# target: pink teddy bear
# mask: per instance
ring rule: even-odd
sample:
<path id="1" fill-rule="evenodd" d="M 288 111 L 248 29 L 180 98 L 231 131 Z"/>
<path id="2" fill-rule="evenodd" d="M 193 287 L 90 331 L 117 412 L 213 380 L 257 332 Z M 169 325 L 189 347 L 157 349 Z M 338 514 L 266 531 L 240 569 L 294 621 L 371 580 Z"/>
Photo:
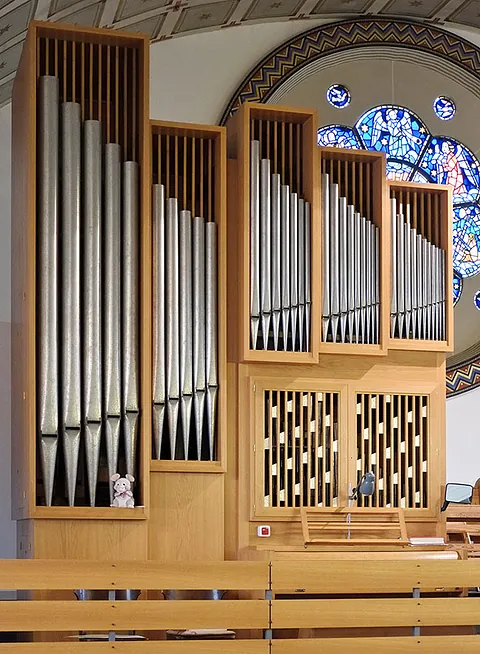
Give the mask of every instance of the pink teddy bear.
<path id="1" fill-rule="evenodd" d="M 131 485 L 134 481 L 134 477 L 127 473 L 123 478 L 118 473 L 111 476 L 111 480 L 114 484 L 114 497 L 111 507 L 130 508 L 134 508 L 133 492 L 131 490 Z"/>

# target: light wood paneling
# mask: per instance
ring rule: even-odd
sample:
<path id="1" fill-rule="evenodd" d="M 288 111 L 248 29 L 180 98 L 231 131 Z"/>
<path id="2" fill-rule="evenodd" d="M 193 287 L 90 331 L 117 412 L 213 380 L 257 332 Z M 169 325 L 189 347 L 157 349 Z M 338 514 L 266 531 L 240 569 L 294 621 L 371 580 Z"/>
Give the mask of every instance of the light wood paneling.
<path id="1" fill-rule="evenodd" d="M 52 630 L 52 617 L 56 631 L 70 631 L 85 630 L 89 631 L 175 629 L 267 629 L 269 625 L 269 603 L 261 600 L 206 600 L 202 601 L 188 600 L 167 601 L 163 600 L 151 600 L 143 602 L 75 601 L 32 601 L 6 602 L 0 614 L 0 630 L 7 632 L 48 632 Z"/>
<path id="2" fill-rule="evenodd" d="M 444 636 L 410 637 L 403 637 L 381 638 L 383 637 L 369 638 L 307 639 L 303 640 L 272 640 L 272 654 L 316 654 L 320 651 L 324 654 L 344 654 L 348 651 L 358 654 L 404 654 L 408 652 L 417 652 L 421 654 L 450 654 L 455 651 L 464 654 L 475 654 L 479 651 L 478 636 Z"/>
<path id="3" fill-rule="evenodd" d="M 224 559 L 224 482 L 223 475 L 214 475 L 206 473 L 170 473 L 152 473 L 151 482 L 151 508 L 149 524 L 149 533 L 148 558 L 153 560 L 174 561 L 197 561 L 220 560 Z"/>
<path id="4" fill-rule="evenodd" d="M 22 654 L 107 654 L 113 652 L 120 654 L 217 654 L 226 652 L 233 654 L 270 654 L 270 641 L 237 640 L 197 641 L 160 642 L 143 642 L 87 643 L 64 642 L 60 643 L 32 643 L 0 644 L 0 653 L 11 654 L 17 653 Z"/>
<path id="5" fill-rule="evenodd" d="M 272 589 L 276 592 L 283 590 L 301 588 L 307 593 L 322 593 L 326 594 L 339 592 L 348 593 L 372 593 L 410 591 L 414 588 L 419 588 L 422 592 L 435 590 L 439 588 L 474 587 L 478 584 L 478 564 L 473 561 L 444 561 L 440 562 L 420 560 L 416 561 L 403 561 L 395 560 L 381 565 L 373 561 L 365 561 L 360 565 L 355 561 L 306 561 L 302 559 L 297 561 L 272 561 Z"/>
<path id="6" fill-rule="evenodd" d="M 364 599 L 360 601 L 347 599 L 325 600 L 272 600 L 272 627 L 277 629 L 300 628 L 344 628 L 348 623 L 348 627 L 383 627 L 438 626 L 475 625 L 478 621 L 480 606 L 480 598 L 463 598 L 438 598 L 416 599 L 412 598 L 390 599 Z"/>
<path id="7" fill-rule="evenodd" d="M 64 559 L 101 561 L 124 560 L 145 560 L 147 556 L 147 521 L 115 520 L 46 520 L 34 520 L 34 558 L 39 559 Z"/>
<path id="8" fill-rule="evenodd" d="M 70 590 L 83 587 L 93 590 L 130 588 L 133 584 L 142 590 L 175 589 L 203 590 L 207 588 L 220 588 L 224 590 L 251 590 L 255 589 L 268 590 L 270 583 L 270 572 L 268 563 L 260 562 L 238 562 L 166 563 L 150 561 L 118 561 L 114 563 L 83 560 L 13 560 L 0 560 L 0 587 L 12 590 Z"/>

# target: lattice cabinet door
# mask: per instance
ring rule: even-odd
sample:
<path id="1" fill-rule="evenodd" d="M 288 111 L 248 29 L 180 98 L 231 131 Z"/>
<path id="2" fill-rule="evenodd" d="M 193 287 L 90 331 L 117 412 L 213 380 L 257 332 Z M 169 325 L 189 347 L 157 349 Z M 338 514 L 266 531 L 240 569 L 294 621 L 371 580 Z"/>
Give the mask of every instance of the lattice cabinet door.
<path id="1" fill-rule="evenodd" d="M 318 388 L 318 382 L 308 385 L 303 381 L 301 387 L 289 382 L 283 385 L 271 379 L 261 383 L 257 381 L 253 386 L 255 413 L 255 516 L 298 516 L 298 507 L 336 507 L 345 503 L 347 486 L 345 475 L 346 471 L 347 451 L 345 440 L 344 391 L 340 388 Z"/>
<path id="2" fill-rule="evenodd" d="M 352 436 L 350 443 L 352 464 L 355 468 L 352 472 L 351 480 L 353 485 L 358 484 L 363 474 L 370 470 L 375 474 L 375 494 L 370 497 L 359 497 L 358 506 L 431 510 L 438 500 L 434 482 L 438 478 L 441 463 L 438 456 L 439 444 L 433 441 L 443 432 L 435 427 L 438 417 L 436 410 L 437 393 L 425 392 L 363 392 L 353 391 L 356 411 Z"/>

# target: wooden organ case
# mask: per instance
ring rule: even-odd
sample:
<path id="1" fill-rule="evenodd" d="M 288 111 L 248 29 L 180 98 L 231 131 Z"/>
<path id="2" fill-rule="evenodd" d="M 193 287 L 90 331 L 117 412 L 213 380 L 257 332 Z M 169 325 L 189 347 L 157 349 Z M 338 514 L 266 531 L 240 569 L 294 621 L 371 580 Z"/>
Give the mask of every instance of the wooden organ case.
<path id="1" fill-rule="evenodd" d="M 13 517 L 17 520 L 18 557 L 106 560 L 223 560 L 223 507 L 226 452 L 226 316 L 226 129 L 221 127 L 149 121 L 149 38 L 140 34 L 31 22 L 13 90 L 12 227 L 12 386 Z M 112 474 L 133 475 L 135 508 L 112 507 Z"/>
<path id="2" fill-rule="evenodd" d="M 352 505 L 387 512 L 404 511 L 409 537 L 441 535 L 437 526 L 445 468 L 445 353 L 453 349 L 451 194 L 447 187 L 387 181 L 384 154 L 317 147 L 315 112 L 249 103 L 240 107 L 227 123 L 229 236 L 228 269 L 228 302 L 229 466 L 226 482 L 226 558 L 289 557 L 331 548 L 321 543 L 304 547 L 300 517 L 302 510 L 328 515 Z M 350 492 L 370 470 L 376 479 L 374 495 L 349 502 Z M 375 547 L 375 524 L 362 528 L 363 545 Z M 269 524 L 272 535 L 264 539 L 256 527 Z M 347 550 L 349 543 L 336 534 L 336 548 Z"/>

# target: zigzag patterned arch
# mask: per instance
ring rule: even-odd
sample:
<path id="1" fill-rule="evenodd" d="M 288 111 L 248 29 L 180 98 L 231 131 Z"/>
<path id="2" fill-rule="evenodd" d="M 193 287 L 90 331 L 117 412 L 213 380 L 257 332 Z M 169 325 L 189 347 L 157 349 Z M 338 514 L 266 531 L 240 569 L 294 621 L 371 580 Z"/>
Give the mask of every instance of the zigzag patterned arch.
<path id="1" fill-rule="evenodd" d="M 395 46 L 413 49 L 434 54 L 466 70 L 480 81 L 480 49 L 473 44 L 451 33 L 432 26 L 411 21 L 397 20 L 360 19 L 353 21 L 341 21 L 314 28 L 294 37 L 267 55 L 246 77 L 239 86 L 226 106 L 219 124 L 224 125 L 230 116 L 246 101 L 266 102 L 281 84 L 293 74 L 309 63 L 334 52 L 367 46 Z M 473 389 L 480 385 L 480 355 L 472 359 L 458 364 L 447 371 L 446 380 L 447 396 L 451 397 Z"/>

